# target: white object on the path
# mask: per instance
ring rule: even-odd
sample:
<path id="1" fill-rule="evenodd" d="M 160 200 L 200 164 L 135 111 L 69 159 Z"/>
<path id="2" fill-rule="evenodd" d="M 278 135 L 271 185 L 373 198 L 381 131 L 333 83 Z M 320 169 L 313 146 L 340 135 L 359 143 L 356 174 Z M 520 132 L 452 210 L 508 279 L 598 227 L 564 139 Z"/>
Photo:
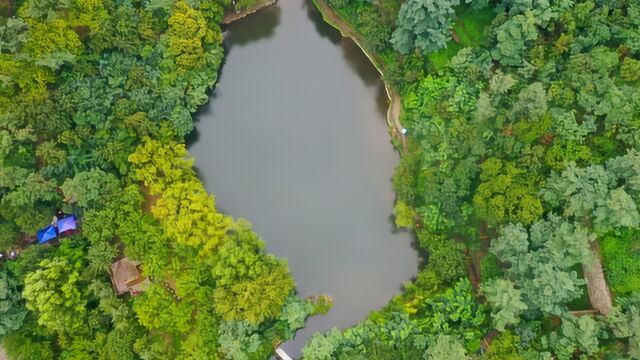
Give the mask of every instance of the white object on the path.
<path id="1" fill-rule="evenodd" d="M 275 349 L 276 356 L 281 360 L 293 360 L 284 350 L 279 347 Z"/>
<path id="2" fill-rule="evenodd" d="M 401 132 L 403 135 L 407 133 L 407 129 L 406 128 L 402 128 L 401 131 Z"/>

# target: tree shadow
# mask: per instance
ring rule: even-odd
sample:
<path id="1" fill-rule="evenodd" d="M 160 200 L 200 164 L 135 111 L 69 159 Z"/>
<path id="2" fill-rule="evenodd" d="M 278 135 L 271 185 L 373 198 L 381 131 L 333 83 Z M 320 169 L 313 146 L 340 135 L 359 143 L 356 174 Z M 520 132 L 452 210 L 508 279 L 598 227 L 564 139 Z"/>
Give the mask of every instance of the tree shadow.
<path id="1" fill-rule="evenodd" d="M 343 37 L 339 30 L 324 21 L 324 19 L 311 0 L 305 0 L 301 5 L 306 8 L 308 17 L 314 25 L 317 32 L 321 37 L 326 38 L 332 43 L 336 45 L 340 45 L 343 51 L 343 55 L 349 65 L 358 75 L 367 86 L 372 86 L 380 81 L 380 76 L 376 69 L 366 56 L 352 39 Z"/>
<path id="2" fill-rule="evenodd" d="M 281 8 L 276 4 L 260 10 L 257 13 L 251 14 L 228 25 L 223 28 L 224 40 L 223 48 L 229 53 L 234 46 L 238 46 L 242 47 L 258 41 L 270 38 L 275 34 L 275 30 L 280 22 Z"/>
<path id="3" fill-rule="evenodd" d="M 389 225 L 390 225 L 392 234 L 405 233 L 409 233 L 411 237 L 411 242 L 410 244 L 411 248 L 415 250 L 418 255 L 418 266 L 417 270 L 418 272 L 424 268 L 428 263 L 429 255 L 428 251 L 421 247 L 416 232 L 412 230 L 402 229 L 397 227 L 395 223 L 395 217 L 392 213 L 388 218 Z M 412 280 L 415 280 L 415 277 L 412 277 Z"/>
<path id="4" fill-rule="evenodd" d="M 330 25 L 325 22 L 320 13 L 316 8 L 312 1 L 313 0 L 306 0 L 302 2 L 301 6 L 307 10 L 307 15 L 313 24 L 318 34 L 322 37 L 328 39 L 332 43 L 337 45 L 342 41 L 342 36 L 338 30 L 334 28 Z"/>
<path id="5" fill-rule="evenodd" d="M 373 86 L 382 82 L 380 76 L 380 75 L 374 66 L 365 54 L 353 40 L 349 38 L 343 38 L 341 46 L 343 50 L 343 55 L 351 69 L 353 69 L 367 86 Z"/>

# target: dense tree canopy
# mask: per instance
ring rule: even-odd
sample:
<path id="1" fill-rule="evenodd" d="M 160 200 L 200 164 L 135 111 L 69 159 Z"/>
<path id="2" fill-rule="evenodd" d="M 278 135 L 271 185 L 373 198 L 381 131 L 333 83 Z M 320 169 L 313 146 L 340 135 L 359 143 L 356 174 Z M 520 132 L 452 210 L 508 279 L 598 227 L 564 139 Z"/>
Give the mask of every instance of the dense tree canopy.
<path id="1" fill-rule="evenodd" d="M 52 260 L 46 259 L 41 262 L 38 270 L 26 276 L 23 294 L 28 309 L 38 312 L 38 322 L 49 330 L 62 333 L 74 333 L 82 330 L 82 323 L 86 310 L 86 301 L 77 286 L 79 275 L 64 258 L 57 258 Z"/>
<path id="2" fill-rule="evenodd" d="M 608 2 L 591 0 L 569 1 L 520 1 L 474 2 L 470 5 L 449 1 L 329 1 L 339 15 L 360 32 L 360 43 L 381 62 L 385 81 L 401 93 L 403 110 L 399 120 L 407 131 L 401 148 L 402 158 L 393 180 L 398 197 L 394 213 L 397 226 L 415 230 L 421 246 L 429 252 L 429 263 L 401 296 L 354 328 L 311 339 L 304 352 L 310 358 L 383 358 L 370 343 L 385 343 L 388 334 L 375 331 L 405 316 L 417 323 L 432 316 L 418 304 L 455 283 L 456 278 L 467 275 L 487 301 L 492 318 L 482 326 L 484 339 L 489 350 L 477 354 L 463 326 L 442 338 L 417 338 L 410 325 L 404 325 L 404 339 L 393 347 L 410 358 L 424 358 L 440 352 L 484 359 L 573 359 L 590 357 L 637 358 L 638 347 L 632 327 L 635 305 L 623 311 L 620 304 L 609 317 L 572 316 L 570 311 L 590 309 L 582 270 L 595 265 L 594 249 L 602 248 L 604 274 L 615 294 L 614 304 L 627 302 L 620 295 L 635 296 L 639 288 L 637 260 L 638 224 L 638 120 L 640 116 L 638 75 L 640 21 L 640 4 L 635 0 Z M 378 21 L 392 34 L 385 47 L 368 44 L 383 33 L 361 19 L 386 19 L 395 17 L 395 22 Z M 346 345 L 355 334 L 367 339 L 359 350 Z"/>
<path id="3" fill-rule="evenodd" d="M 316 334 L 303 350 L 306 359 L 519 359 L 640 358 L 638 229 L 640 224 L 640 5 L 637 0 L 603 1 L 477 0 L 469 4 L 454 0 L 327 0 L 358 33 L 360 42 L 383 70 L 385 80 L 402 98 L 401 126 L 407 129 L 393 183 L 397 193 L 396 224 L 415 231 L 418 245 L 429 253 L 427 265 L 389 304 L 352 328 Z M 230 1 L 141 0 L 137 2 L 72 0 L 0 0 L 0 250 L 20 249 L 19 258 L 0 263 L 0 336 L 11 359 L 267 359 L 276 344 L 291 338 L 307 317 L 330 303 L 296 298 L 294 284 L 285 262 L 269 254 L 247 222 L 221 214 L 193 170 L 183 139 L 193 128 L 192 113 L 208 100 L 207 91 L 215 85 L 223 55 L 220 24 Z M 613 309 L 607 316 L 574 316 L 571 311 L 589 309 L 582 270 L 599 259 L 591 253 L 601 247 L 604 275 L 615 295 Z M 111 261 L 124 256 L 141 262 L 142 274 L 150 279 L 149 289 L 138 297 L 116 298 L 107 279 Z M 37 230 L 49 223 L 56 207 L 80 216 L 83 231 L 51 247 L 27 246 Z M 236 10 L 254 6 L 253 0 L 235 2 Z"/>
<path id="4" fill-rule="evenodd" d="M 232 2 L 224 0 L 206 2 L 146 0 L 135 2 L 73 0 L 67 1 L 29 0 L 9 3 L 9 12 L 3 11 L 6 1 L 0 1 L 0 251 L 20 250 L 18 259 L 0 263 L 0 332 L 11 359 L 204 359 L 227 358 L 236 350 L 229 346 L 242 331 L 229 330 L 231 322 L 250 325 L 254 358 L 268 358 L 274 343 L 291 338 L 315 309 L 313 302 L 295 298 L 293 280 L 285 262 L 266 253 L 263 244 L 247 225 L 217 211 L 213 196 L 207 193 L 192 167 L 184 145 L 184 136 L 193 129 L 192 113 L 209 99 L 207 93 L 215 84 L 223 57 L 221 21 Z M 150 288 L 137 298 L 117 298 L 108 282 L 112 261 L 125 257 L 141 262 L 142 276 L 149 276 Z M 29 245 L 38 229 L 50 223 L 57 207 L 79 216 L 81 231 L 50 246 Z M 233 263 L 237 259 L 253 259 L 246 263 Z"/>
<path id="5" fill-rule="evenodd" d="M 20 328 L 26 315 L 22 298 L 17 289 L 17 283 L 6 271 L 0 271 L 0 313 L 1 317 L 0 326 L 0 339 L 9 332 Z"/>

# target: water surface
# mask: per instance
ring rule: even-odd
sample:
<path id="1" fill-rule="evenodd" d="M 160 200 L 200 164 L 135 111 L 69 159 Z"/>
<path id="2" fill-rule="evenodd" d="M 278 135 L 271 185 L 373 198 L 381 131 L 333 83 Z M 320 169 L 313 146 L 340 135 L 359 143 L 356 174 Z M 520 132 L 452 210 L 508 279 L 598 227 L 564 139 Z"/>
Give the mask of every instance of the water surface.
<path id="1" fill-rule="evenodd" d="M 326 315 L 309 319 L 307 327 L 283 347 L 290 355 L 299 356 L 300 350 L 314 331 L 324 332 L 334 326 L 345 328 L 363 320 L 370 311 L 380 308 L 417 272 L 419 258 L 409 233 L 394 231 L 391 215 L 394 197 L 391 181 L 393 170 L 399 159 L 390 142 L 384 117 L 387 104 L 379 75 L 353 42 L 341 38 L 337 31 L 324 23 L 312 4 L 303 0 L 280 0 L 278 4 L 228 26 L 225 35 L 226 59 L 219 83 L 209 102 L 199 114 L 195 139 L 190 148 L 200 174 L 208 190 L 216 195 L 218 209 L 234 216 L 247 218 L 265 241 L 269 252 L 288 259 L 300 296 L 326 293 L 335 299 L 334 308 Z"/>

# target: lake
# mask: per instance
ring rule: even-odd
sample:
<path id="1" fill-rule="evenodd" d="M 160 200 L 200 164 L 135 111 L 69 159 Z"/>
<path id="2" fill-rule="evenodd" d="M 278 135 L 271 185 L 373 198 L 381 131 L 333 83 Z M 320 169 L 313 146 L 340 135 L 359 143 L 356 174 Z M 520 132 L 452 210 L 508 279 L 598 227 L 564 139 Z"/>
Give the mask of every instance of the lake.
<path id="1" fill-rule="evenodd" d="M 356 45 L 324 22 L 310 1 L 281 0 L 275 5 L 225 27 L 226 58 L 217 88 L 212 92 L 210 101 L 197 115 L 196 130 L 191 139 L 190 152 L 196 160 L 197 169 L 208 190 L 215 194 L 218 208 L 231 216 L 247 218 L 264 240 L 269 252 L 288 260 L 300 295 L 329 294 L 334 300 L 334 307 L 327 315 L 311 318 L 293 341 L 282 346 L 291 356 L 299 356 L 301 348 L 314 332 L 323 332 L 333 327 L 346 328 L 364 319 L 370 311 L 381 308 L 417 273 L 420 257 L 411 233 L 394 230 L 392 215 L 394 196 L 391 178 L 399 157 L 391 144 L 385 119 L 387 101 L 383 86 L 374 67 Z"/>

